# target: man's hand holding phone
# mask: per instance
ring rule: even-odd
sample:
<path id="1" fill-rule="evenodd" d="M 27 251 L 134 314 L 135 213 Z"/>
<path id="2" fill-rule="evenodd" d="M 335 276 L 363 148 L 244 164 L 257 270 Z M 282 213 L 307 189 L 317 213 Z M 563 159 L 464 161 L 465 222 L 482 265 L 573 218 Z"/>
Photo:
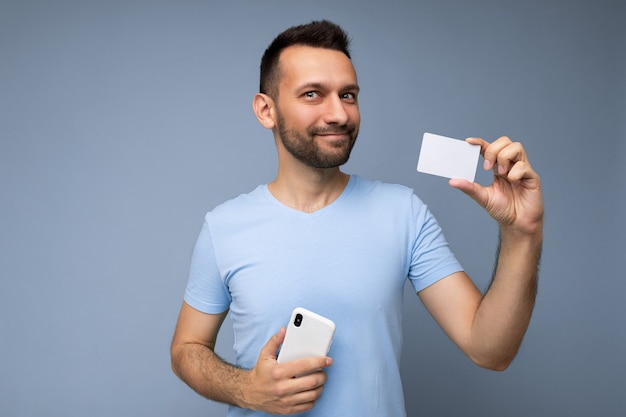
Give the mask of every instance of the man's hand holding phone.
<path id="1" fill-rule="evenodd" d="M 332 359 L 326 355 L 328 348 L 318 354 L 309 355 L 301 348 L 308 346 L 309 352 L 312 345 L 306 342 L 307 338 L 316 337 L 310 331 L 310 326 L 315 320 L 310 318 L 309 312 L 304 309 L 306 317 L 295 318 L 301 314 L 301 310 L 295 309 L 288 328 L 283 327 L 274 335 L 270 339 L 262 349 L 256 364 L 249 374 L 250 378 L 244 407 L 275 414 L 292 414 L 304 412 L 312 409 L 323 390 L 327 377 L 325 369 L 332 364 Z M 322 331 L 327 336 L 313 345 L 325 346 L 329 347 L 334 333 L 334 323 L 331 332 Z M 290 331 L 293 326 L 303 329 L 302 335 L 298 332 Z M 284 361 L 285 351 L 292 360 Z M 280 349 L 282 353 L 280 361 L 276 354 Z M 297 359 L 292 359 L 292 355 L 303 354 Z M 307 326 L 302 326 L 302 320 L 308 320 Z M 291 336 L 286 339 L 288 330 Z"/>

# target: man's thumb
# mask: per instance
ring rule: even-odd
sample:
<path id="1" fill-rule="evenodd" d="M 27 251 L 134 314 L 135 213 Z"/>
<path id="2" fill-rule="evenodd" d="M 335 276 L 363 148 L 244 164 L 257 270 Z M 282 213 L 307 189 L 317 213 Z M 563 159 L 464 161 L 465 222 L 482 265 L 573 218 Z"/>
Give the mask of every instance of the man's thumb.
<path id="1" fill-rule="evenodd" d="M 480 185 L 474 182 L 470 182 L 464 179 L 449 179 L 449 185 L 463 192 L 475 201 L 482 207 L 485 207 L 484 195 L 484 191 Z"/>
<path id="2" fill-rule="evenodd" d="M 260 353 L 260 357 L 269 357 L 275 359 L 278 350 L 284 341 L 285 336 L 286 332 L 286 328 L 282 326 L 279 331 L 271 337 L 262 349 Z"/>

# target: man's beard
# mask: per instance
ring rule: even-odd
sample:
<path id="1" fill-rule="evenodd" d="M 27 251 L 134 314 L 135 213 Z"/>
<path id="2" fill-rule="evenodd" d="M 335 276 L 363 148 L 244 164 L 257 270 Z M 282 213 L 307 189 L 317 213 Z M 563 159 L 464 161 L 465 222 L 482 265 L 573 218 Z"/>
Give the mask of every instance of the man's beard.
<path id="1" fill-rule="evenodd" d="M 331 125 L 324 128 L 314 127 L 308 128 L 305 134 L 294 129 L 288 128 L 279 110 L 278 115 L 277 128 L 282 143 L 289 153 L 301 162 L 311 167 L 318 168 L 333 168 L 345 164 L 348 160 L 352 149 L 358 135 L 358 128 L 355 124 L 337 125 Z M 333 150 L 323 150 L 315 140 L 315 135 L 324 134 L 328 134 L 333 133 L 346 134 L 346 138 L 332 142 Z"/>

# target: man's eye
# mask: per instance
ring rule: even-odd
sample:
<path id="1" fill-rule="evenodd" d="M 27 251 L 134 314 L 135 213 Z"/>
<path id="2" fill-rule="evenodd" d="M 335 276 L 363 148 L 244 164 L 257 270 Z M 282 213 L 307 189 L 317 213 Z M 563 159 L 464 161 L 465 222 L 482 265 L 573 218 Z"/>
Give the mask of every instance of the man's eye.
<path id="1" fill-rule="evenodd" d="M 346 100 L 355 101 L 356 99 L 356 94 L 354 93 L 346 93 L 342 94 L 342 99 Z"/>
<path id="2" fill-rule="evenodd" d="M 314 91 L 312 91 L 304 93 L 304 97 L 309 98 L 316 98 L 320 95 L 318 93 Z"/>

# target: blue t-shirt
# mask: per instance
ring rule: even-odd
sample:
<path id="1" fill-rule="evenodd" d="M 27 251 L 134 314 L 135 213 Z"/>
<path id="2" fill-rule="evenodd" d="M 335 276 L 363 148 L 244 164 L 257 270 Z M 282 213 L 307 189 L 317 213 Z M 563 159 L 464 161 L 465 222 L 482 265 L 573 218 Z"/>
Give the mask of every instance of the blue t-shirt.
<path id="1" fill-rule="evenodd" d="M 452 253 L 436 220 L 410 188 L 370 181 L 352 175 L 343 193 L 331 204 L 313 213 L 306 213 L 287 207 L 272 196 L 266 185 L 224 203 L 208 213 L 194 251 L 185 301 L 197 310 L 214 314 L 230 309 L 234 332 L 236 365 L 250 369 L 255 365 L 260 350 L 281 326 L 286 326 L 294 307 L 303 307 L 329 318 L 336 323 L 335 337 L 329 353 L 335 362 L 327 369 L 328 380 L 316 407 L 305 416 L 377 417 L 405 415 L 399 365 L 402 342 L 402 311 L 403 289 L 407 277 L 417 292 L 462 268 Z M 228 416 L 262 416 L 266 414 L 230 407 Z"/>

